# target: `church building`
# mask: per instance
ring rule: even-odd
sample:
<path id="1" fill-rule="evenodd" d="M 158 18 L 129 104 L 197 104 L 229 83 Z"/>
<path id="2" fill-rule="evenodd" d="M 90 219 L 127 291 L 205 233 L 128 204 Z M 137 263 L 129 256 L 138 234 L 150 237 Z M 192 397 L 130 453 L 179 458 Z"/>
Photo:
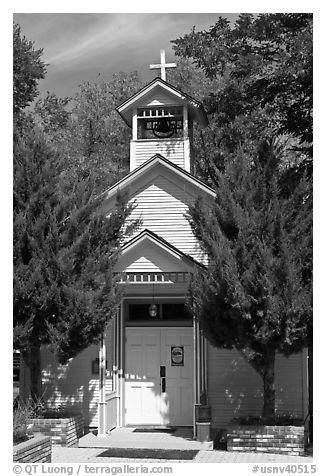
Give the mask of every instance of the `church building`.
<path id="1" fill-rule="evenodd" d="M 134 206 L 128 221 L 139 220 L 139 227 L 124 241 L 116 269 L 126 287 L 124 296 L 115 319 L 109 322 L 100 346 L 92 345 L 65 365 L 59 365 L 51 353 L 44 351 L 42 355 L 42 381 L 44 398 L 49 406 L 62 406 L 83 413 L 85 426 L 98 428 L 98 436 L 104 435 L 115 427 L 144 425 L 159 426 L 192 426 L 196 437 L 197 406 L 204 402 L 209 405 L 211 429 L 223 429 L 235 416 L 260 415 L 263 401 L 262 380 L 237 351 L 212 348 L 202 334 L 198 325 L 186 309 L 185 300 L 191 274 L 196 267 L 205 267 L 207 260 L 193 234 L 187 218 L 188 207 L 200 196 L 209 204 L 214 204 L 215 191 L 192 174 L 193 162 L 192 134 L 195 127 L 208 125 L 208 119 L 201 103 L 168 83 L 165 76 L 165 69 L 176 64 L 165 64 L 165 56 L 162 50 L 160 64 L 151 66 L 161 68 L 161 76 L 154 79 L 134 95 L 117 107 L 118 113 L 131 130 L 130 151 L 130 172 L 106 192 L 104 205 L 107 215 L 113 209 L 118 194 L 123 193 Z M 307 368 L 307 354 L 303 352 L 287 358 L 277 355 L 276 368 L 276 412 L 281 415 L 288 414 L 304 419 L 308 415 Z M 28 372 L 21 369 L 21 394 L 28 394 Z"/>

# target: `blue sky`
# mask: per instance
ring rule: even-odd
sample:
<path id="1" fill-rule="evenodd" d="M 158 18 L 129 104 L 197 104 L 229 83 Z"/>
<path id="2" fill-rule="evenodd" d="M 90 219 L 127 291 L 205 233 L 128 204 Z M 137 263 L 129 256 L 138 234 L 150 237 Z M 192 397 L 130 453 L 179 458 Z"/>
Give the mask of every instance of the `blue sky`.
<path id="1" fill-rule="evenodd" d="M 72 96 L 76 91 L 79 84 L 84 81 L 94 81 L 98 79 L 98 74 L 104 80 L 109 80 L 113 73 L 121 71 L 127 72 L 137 70 L 143 79 L 149 81 L 155 76 L 155 72 L 149 70 L 149 63 L 159 63 L 160 49 L 166 49 L 166 59 L 173 62 L 174 58 L 170 41 L 190 32 L 193 26 L 198 30 L 209 29 L 217 20 L 219 15 L 228 17 L 230 21 L 234 21 L 238 14 L 234 13 L 77 13 L 18 13 L 14 15 L 14 20 L 21 26 L 22 32 L 27 38 L 34 41 L 36 48 L 44 48 L 42 60 L 49 65 L 45 79 L 40 81 L 39 86 L 42 95 L 47 91 L 53 92 L 60 96 Z"/>

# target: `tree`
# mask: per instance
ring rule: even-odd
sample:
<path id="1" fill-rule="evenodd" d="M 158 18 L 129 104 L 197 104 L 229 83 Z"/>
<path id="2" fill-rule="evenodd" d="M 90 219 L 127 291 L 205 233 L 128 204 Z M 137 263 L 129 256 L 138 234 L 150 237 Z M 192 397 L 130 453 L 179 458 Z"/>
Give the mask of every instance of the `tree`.
<path id="1" fill-rule="evenodd" d="M 216 203 L 210 210 L 201 200 L 190 208 L 189 220 L 195 234 L 208 256 L 209 265 L 206 271 L 198 270 L 190 288 L 188 302 L 206 336 L 213 346 L 238 349 L 263 379 L 264 395 L 263 416 L 272 416 L 275 411 L 274 365 L 276 351 L 288 355 L 299 351 L 311 342 L 312 316 L 312 199 L 311 195 L 312 149 L 312 14 L 265 14 L 255 16 L 243 13 L 232 27 L 225 18 L 220 18 L 209 31 L 196 32 L 194 28 L 189 34 L 173 41 L 176 54 L 193 62 L 192 67 L 205 74 L 205 89 L 201 98 L 209 117 L 210 124 L 206 131 L 200 131 L 196 143 L 198 160 L 196 165 L 201 178 L 216 189 Z"/>
<path id="2" fill-rule="evenodd" d="M 207 270 L 198 270 L 191 284 L 188 299 L 189 305 L 209 341 L 216 347 L 237 349 L 262 378 L 264 399 L 263 417 L 274 417 L 275 409 L 274 366 L 276 352 L 288 356 L 299 351 L 310 342 L 312 322 L 311 263 L 312 246 L 311 227 L 312 218 L 311 203 L 311 182 L 303 178 L 294 188 L 290 196 L 285 196 L 278 182 L 281 174 L 279 155 L 275 144 L 267 143 L 254 158 L 242 153 L 227 163 L 223 172 L 217 172 L 216 200 L 214 207 L 210 207 L 200 200 L 190 209 L 190 222 L 195 235 L 208 255 L 209 263 Z"/>
<path id="3" fill-rule="evenodd" d="M 129 170 L 129 148 L 130 130 L 120 119 L 115 109 L 125 98 L 129 97 L 139 89 L 141 85 L 137 72 L 114 74 L 111 80 L 106 82 L 82 82 L 74 97 L 61 99 L 50 93 L 43 99 L 36 102 L 34 114 L 35 120 L 42 128 L 52 146 L 62 155 L 66 157 L 66 166 L 82 176 L 92 169 L 95 182 L 94 192 L 99 192 L 121 179 Z M 67 108 L 68 103 L 72 106 L 69 112 Z"/>
<path id="4" fill-rule="evenodd" d="M 19 25 L 14 22 L 13 29 L 13 108 L 16 115 L 24 109 L 37 97 L 38 93 L 37 85 L 39 80 L 44 78 L 46 71 L 46 65 L 41 60 L 43 49 L 34 50 L 34 43 L 21 36 L 21 29 Z"/>
<path id="5" fill-rule="evenodd" d="M 98 339 L 104 329 L 106 322 L 113 316 L 120 297 L 120 288 L 116 281 L 113 270 L 122 236 L 122 229 L 128 210 L 120 200 L 116 210 L 108 217 L 99 212 L 101 199 L 94 199 L 91 172 L 86 180 L 77 181 L 71 189 L 71 178 L 65 175 L 64 161 L 51 149 L 40 131 L 34 128 L 14 143 L 14 347 L 21 350 L 30 368 L 32 398 L 38 398 L 40 389 L 40 350 L 42 345 L 49 345 L 62 363 L 73 357 Z M 67 179 L 69 187 L 62 186 Z"/>
<path id="6" fill-rule="evenodd" d="M 220 17 L 216 24 L 207 31 L 198 32 L 194 29 L 188 34 L 173 41 L 175 53 L 182 58 L 189 58 L 200 72 L 205 71 L 207 90 L 201 99 L 209 115 L 210 126 L 206 130 L 201 132 L 202 138 L 201 142 L 197 142 L 197 153 L 200 158 L 198 171 L 205 180 L 211 181 L 214 174 L 214 165 L 222 169 L 229 157 L 236 155 L 239 146 L 248 153 L 255 154 L 260 142 L 275 136 L 283 135 L 288 145 L 288 168 L 292 168 L 289 180 L 300 179 L 306 171 L 312 175 L 312 14 L 262 14 L 255 16 L 248 14 L 242 14 L 232 27 L 226 18 Z"/>
<path id="7" fill-rule="evenodd" d="M 73 149 L 73 143 L 69 142 L 71 114 L 66 110 L 68 98 L 61 99 L 49 93 L 46 98 L 37 104 L 36 113 L 26 113 L 25 109 L 37 95 L 37 80 L 45 75 L 45 66 L 40 59 L 43 50 L 33 50 L 33 44 L 20 36 L 20 26 L 14 25 L 14 229 L 14 348 L 20 349 L 30 369 L 32 398 L 37 398 L 40 393 L 41 374 L 40 353 L 41 345 L 48 345 L 62 364 L 100 338 L 107 321 L 113 316 L 120 299 L 122 290 L 113 271 L 122 236 L 125 219 L 130 210 L 120 196 L 116 208 L 107 218 L 102 211 L 101 192 L 113 182 L 108 165 L 102 180 L 102 189 L 98 183 L 98 170 L 94 170 L 92 161 L 78 156 L 78 150 L 71 161 L 68 152 Z M 94 121 L 94 130 L 98 127 Z"/>

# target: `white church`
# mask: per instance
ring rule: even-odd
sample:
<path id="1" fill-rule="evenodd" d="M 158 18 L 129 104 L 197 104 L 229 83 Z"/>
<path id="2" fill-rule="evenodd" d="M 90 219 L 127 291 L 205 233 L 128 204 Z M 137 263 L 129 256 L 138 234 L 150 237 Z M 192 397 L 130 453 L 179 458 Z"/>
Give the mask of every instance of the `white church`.
<path id="1" fill-rule="evenodd" d="M 116 271 L 122 274 L 126 291 L 115 319 L 109 322 L 100 346 L 92 345 L 65 365 L 58 364 L 53 355 L 45 350 L 42 354 L 42 380 L 43 394 L 48 406 L 62 406 L 83 414 L 85 427 L 98 428 L 98 436 L 104 435 L 114 428 L 139 425 L 192 427 L 196 437 L 196 408 L 205 396 L 210 409 L 211 429 L 223 429 L 235 416 L 260 415 L 263 401 L 261 379 L 237 351 L 213 348 L 202 335 L 198 325 L 185 309 L 185 298 L 191 274 L 195 266 L 206 266 L 207 259 L 193 235 L 186 216 L 188 207 L 199 196 L 213 205 L 215 192 L 191 173 L 193 161 L 192 134 L 196 125 L 207 126 L 208 119 L 201 103 L 166 82 L 165 69 L 176 65 L 165 63 L 165 56 L 162 50 L 160 64 L 151 67 L 161 69 L 161 77 L 157 77 L 130 98 L 117 107 L 117 111 L 131 130 L 130 151 L 130 172 L 106 192 L 105 209 L 108 215 L 113 208 L 118 193 L 125 193 L 135 206 L 129 220 L 140 219 L 140 226 L 124 242 Z M 278 356 L 276 363 L 276 412 L 281 415 L 290 413 L 303 420 L 308 414 L 307 352 L 303 352 L 288 358 Z M 21 372 L 20 393 L 24 396 L 29 394 L 28 373 L 24 367 Z"/>

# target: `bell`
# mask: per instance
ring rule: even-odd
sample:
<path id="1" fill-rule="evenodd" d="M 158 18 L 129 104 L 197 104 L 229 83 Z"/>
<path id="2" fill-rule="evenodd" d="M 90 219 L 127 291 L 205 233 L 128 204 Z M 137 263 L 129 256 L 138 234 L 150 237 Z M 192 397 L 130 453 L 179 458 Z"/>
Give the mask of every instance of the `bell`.
<path id="1" fill-rule="evenodd" d="M 172 130 L 169 119 L 163 118 L 159 120 L 155 128 L 156 132 L 163 133 L 168 133 Z"/>
<path id="2" fill-rule="evenodd" d="M 154 303 L 153 303 L 149 306 L 149 310 L 148 310 L 150 317 L 156 317 L 157 315 L 157 305 Z"/>
<path id="3" fill-rule="evenodd" d="M 166 118 L 162 118 L 158 120 L 153 129 L 153 133 L 158 137 L 168 137 L 172 136 L 174 132 L 174 128 L 172 126 L 170 121 Z"/>

